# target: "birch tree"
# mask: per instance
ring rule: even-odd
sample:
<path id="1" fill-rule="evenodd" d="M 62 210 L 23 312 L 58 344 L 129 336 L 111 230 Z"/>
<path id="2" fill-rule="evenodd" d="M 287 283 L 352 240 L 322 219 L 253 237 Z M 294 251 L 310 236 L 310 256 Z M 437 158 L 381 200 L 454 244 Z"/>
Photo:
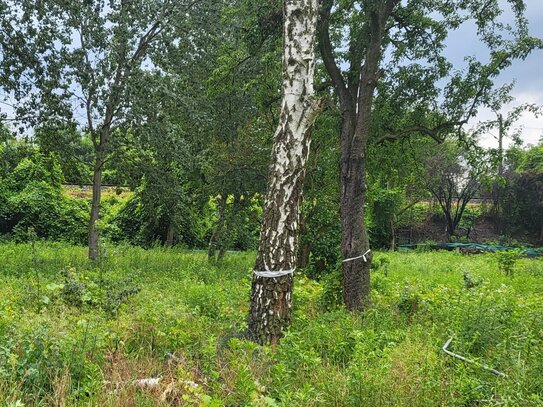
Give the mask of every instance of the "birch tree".
<path id="1" fill-rule="evenodd" d="M 277 343 L 285 329 L 290 325 L 292 313 L 293 273 L 296 265 L 299 211 L 300 200 L 303 187 L 304 169 L 310 147 L 310 131 L 318 109 L 318 104 L 314 98 L 314 52 L 318 5 L 318 0 L 283 0 L 283 47 L 282 66 L 283 76 L 281 110 L 279 124 L 275 132 L 272 153 L 272 162 L 269 169 L 268 184 L 264 207 L 258 252 L 254 270 L 251 293 L 248 330 L 251 337 L 260 344 Z"/>

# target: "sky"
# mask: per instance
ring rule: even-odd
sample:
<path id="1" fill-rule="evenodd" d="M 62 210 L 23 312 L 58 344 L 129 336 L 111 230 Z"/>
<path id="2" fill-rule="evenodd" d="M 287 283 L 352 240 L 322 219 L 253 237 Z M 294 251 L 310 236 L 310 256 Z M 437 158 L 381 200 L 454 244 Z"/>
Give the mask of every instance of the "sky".
<path id="1" fill-rule="evenodd" d="M 520 60 L 515 61 L 512 66 L 505 69 L 497 79 L 496 84 L 510 83 L 514 81 L 515 85 L 511 93 L 515 100 L 503 108 L 500 113 L 506 116 L 508 111 L 516 106 L 527 103 L 534 103 L 543 106 L 543 50 L 538 50 L 531 53 L 524 61 Z M 456 64 L 462 64 L 465 56 L 485 57 L 488 53 L 484 46 L 476 40 L 474 26 L 463 26 L 458 31 L 451 33 L 447 43 L 446 55 Z M 524 113 L 517 123 L 516 128 L 522 126 L 521 137 L 525 145 L 536 145 L 543 136 L 543 117 L 536 118 L 530 113 Z M 530 34 L 535 37 L 543 38 L 543 0 L 525 0 L 527 7 L 526 13 L 529 23 Z M 481 136 L 480 143 L 483 147 L 497 147 L 498 143 L 497 138 L 498 131 L 495 130 Z M 479 121 L 496 120 L 496 114 L 489 110 L 481 110 L 476 118 L 471 121 L 473 126 Z M 503 145 L 507 147 L 511 142 L 511 138 L 506 138 Z M 507 21 L 508 15 L 504 15 L 504 21 Z"/>

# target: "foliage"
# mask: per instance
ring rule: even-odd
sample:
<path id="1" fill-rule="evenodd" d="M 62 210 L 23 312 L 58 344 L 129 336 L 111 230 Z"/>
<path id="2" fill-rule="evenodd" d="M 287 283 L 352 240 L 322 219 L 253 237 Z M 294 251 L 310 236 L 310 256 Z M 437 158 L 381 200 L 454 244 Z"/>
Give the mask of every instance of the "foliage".
<path id="1" fill-rule="evenodd" d="M 312 143 L 306 171 L 306 178 L 300 216 L 300 240 L 298 266 L 306 268 L 307 275 L 313 278 L 319 279 L 334 271 L 339 258 L 339 250 L 341 237 L 339 209 L 339 189 L 337 185 L 339 170 L 337 163 L 339 156 L 338 140 L 339 122 L 335 111 L 330 111 L 319 114 L 312 136 Z"/>
<path id="2" fill-rule="evenodd" d="M 512 276 L 514 272 L 514 267 L 518 259 L 522 256 L 521 252 L 514 250 L 510 251 L 502 251 L 496 253 L 496 258 L 498 263 L 498 267 L 501 272 L 508 276 Z"/>
<path id="3" fill-rule="evenodd" d="M 500 202 L 501 213 L 499 214 L 505 225 L 505 232 L 510 235 L 514 233 L 522 232 L 529 235 L 536 236 L 534 240 L 541 241 L 543 237 L 543 223 L 542 219 L 543 213 L 543 144 L 524 150 L 517 148 L 512 148 L 507 154 L 505 177 L 505 185 L 501 187 Z"/>
<path id="4" fill-rule="evenodd" d="M 110 223 L 106 232 L 114 242 L 126 242 L 144 247 L 148 247 L 166 242 L 171 220 L 168 208 L 155 201 L 157 196 L 152 194 L 152 190 L 146 190 L 145 184 L 136 190 L 134 194 L 121 204 L 116 213 L 109 218 Z M 188 207 L 183 205 L 183 202 L 179 202 L 175 205 L 183 208 L 186 212 L 179 212 L 175 215 L 176 243 L 192 247 L 205 247 L 205 235 L 207 231 L 198 228 L 198 220 L 195 213 Z"/>
<path id="5" fill-rule="evenodd" d="M 373 188 L 368 199 L 371 209 L 371 217 L 372 225 L 369 229 L 370 239 L 374 248 L 388 248 L 394 236 L 394 225 L 396 222 L 396 215 L 400 210 L 404 203 L 404 199 L 403 190 L 399 188 L 387 189 Z"/>
<path id="6" fill-rule="evenodd" d="M 40 151 L 45 155 L 52 155 L 56 157 L 62 172 L 65 182 L 72 184 L 88 184 L 92 179 L 91 169 L 92 159 L 92 142 L 87 134 L 82 134 L 73 126 L 66 126 L 66 128 L 61 127 L 53 129 L 49 129 L 45 127 L 38 128 L 33 139 Z"/>
<path id="7" fill-rule="evenodd" d="M 0 234 L 6 234 L 18 241 L 27 241 L 27 229 L 32 227 L 38 237 L 56 240 L 62 240 L 80 244 L 84 242 L 86 234 L 87 214 L 87 206 L 85 202 L 67 196 L 63 191 L 61 185 L 63 175 L 55 156 L 45 156 L 34 150 L 27 150 L 29 156 L 22 158 L 17 162 L 11 160 L 8 151 L 4 150 L 2 154 L 2 159 L 6 163 L 11 161 L 12 167 L 4 177 L 0 177 Z"/>

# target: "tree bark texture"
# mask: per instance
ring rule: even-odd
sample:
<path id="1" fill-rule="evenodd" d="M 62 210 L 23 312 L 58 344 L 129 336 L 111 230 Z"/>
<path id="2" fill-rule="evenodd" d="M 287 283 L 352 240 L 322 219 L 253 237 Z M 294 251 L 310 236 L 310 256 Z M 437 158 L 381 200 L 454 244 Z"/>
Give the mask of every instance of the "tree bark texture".
<path id="1" fill-rule="evenodd" d="M 281 271 L 295 269 L 296 263 L 300 198 L 302 192 L 305 167 L 309 151 L 311 127 L 314 121 L 317 109 L 317 104 L 314 98 L 314 52 L 316 25 L 318 13 L 318 0 L 284 0 L 283 5 L 284 26 L 283 31 L 283 77 L 280 122 L 275 133 L 272 154 L 272 163 L 269 169 L 267 194 L 265 200 L 258 252 L 255 267 L 255 271 Z M 252 339 L 261 344 L 276 344 L 291 321 L 292 309 L 293 274 L 276 277 L 264 277 L 253 274 L 250 304 L 248 332 Z"/>
<path id="2" fill-rule="evenodd" d="M 341 213 L 342 231 L 341 248 L 343 261 L 343 295 L 345 304 L 349 310 L 361 309 L 369 303 L 370 289 L 370 270 L 372 258 L 371 252 L 364 257 L 360 257 L 370 248 L 369 240 L 364 221 L 364 209 L 366 198 L 366 154 L 371 120 L 373 96 L 379 76 L 379 66 L 382 53 L 383 41 L 386 34 L 385 25 L 399 0 L 387 0 L 379 2 L 366 1 L 362 7 L 367 16 L 367 21 L 369 32 L 369 40 L 362 53 L 363 57 L 360 61 L 350 61 L 351 74 L 347 80 L 337 65 L 331 44 L 329 22 L 334 0 L 324 0 L 321 12 L 321 23 L 319 29 L 319 43 L 324 63 L 337 92 L 342 115 L 340 172 L 341 176 Z"/>

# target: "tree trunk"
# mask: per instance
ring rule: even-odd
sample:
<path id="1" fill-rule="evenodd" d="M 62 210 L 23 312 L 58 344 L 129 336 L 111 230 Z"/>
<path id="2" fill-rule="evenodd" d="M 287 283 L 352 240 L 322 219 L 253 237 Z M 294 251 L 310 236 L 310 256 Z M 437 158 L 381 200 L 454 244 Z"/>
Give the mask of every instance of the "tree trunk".
<path id="1" fill-rule="evenodd" d="M 503 232 L 502 217 L 500 205 L 501 197 L 501 183 L 504 172 L 503 142 L 504 130 L 503 121 L 503 117 L 500 113 L 498 116 L 499 129 L 498 140 L 498 180 L 494 182 L 493 190 L 494 194 L 494 217 L 496 232 L 501 235 Z"/>
<path id="2" fill-rule="evenodd" d="M 309 243 L 305 243 L 300 247 L 299 251 L 297 264 L 297 268 L 305 268 L 309 265 L 309 261 L 311 252 L 311 246 Z"/>
<path id="3" fill-rule="evenodd" d="M 217 226 L 213 231 L 210 240 L 208 248 L 208 260 L 214 259 L 217 246 L 217 241 L 221 239 L 220 235 L 222 232 L 225 216 L 224 217 L 227 199 L 227 195 L 223 193 L 220 197 L 217 210 L 218 212 Z"/>
<path id="4" fill-rule="evenodd" d="M 342 113 L 340 172 L 341 172 L 341 203 L 343 274 L 343 293 L 345 305 L 351 310 L 361 309 L 369 303 L 370 287 L 370 271 L 372 255 L 369 251 L 369 241 L 364 221 L 364 208 L 366 197 L 366 151 L 368 142 L 374 91 L 379 77 L 379 65 L 381 57 L 383 40 L 386 33 L 386 22 L 400 0 L 387 0 L 380 2 L 367 1 L 361 6 L 368 17 L 369 41 L 363 52 L 360 61 L 350 61 L 351 76 L 346 80 L 336 62 L 331 44 L 329 28 L 330 16 L 334 1 L 325 0 L 321 11 L 320 44 L 322 58 L 336 90 Z M 360 46 L 360 44 L 351 44 L 351 46 Z"/>
<path id="5" fill-rule="evenodd" d="M 343 276 L 343 296 L 346 307 L 351 310 L 362 309 L 369 302 L 370 288 L 370 269 L 372 256 L 369 252 L 365 258 L 361 256 L 369 250 L 369 240 L 365 226 L 364 217 L 364 209 L 366 197 L 366 161 L 365 154 L 366 142 L 363 136 L 364 128 L 353 133 L 342 132 L 341 171 L 341 182 L 342 186 L 341 203 L 342 236 Z"/>
<path id="6" fill-rule="evenodd" d="M 394 222 L 394 220 L 391 220 L 390 223 L 391 234 L 390 251 L 395 251 L 396 247 L 396 232 Z"/>
<path id="7" fill-rule="evenodd" d="M 172 247 L 174 243 L 175 233 L 175 226 L 173 221 L 172 219 L 169 223 L 167 231 L 166 241 L 165 242 L 165 246 L 170 247 Z"/>
<path id="8" fill-rule="evenodd" d="M 89 252 L 89 259 L 94 260 L 98 259 L 99 255 L 99 231 L 98 226 L 100 207 L 101 199 L 102 175 L 104 160 L 104 155 L 101 148 L 97 148 L 95 154 L 95 160 L 93 176 L 92 197 L 88 236 Z"/>
<path id="9" fill-rule="evenodd" d="M 304 241 L 307 235 L 308 231 L 306 225 L 306 219 L 300 213 L 299 222 L 299 234 L 298 238 L 302 241 L 302 243 L 299 248 L 298 253 L 297 263 L 296 268 L 303 268 L 307 267 L 309 263 L 309 259 L 311 251 L 311 245 L 307 242 Z M 302 205 L 302 203 L 299 204 Z"/>
<path id="10" fill-rule="evenodd" d="M 103 168 L 106 160 L 106 153 L 111 132 L 111 123 L 113 119 L 112 109 L 107 106 L 104 123 L 100 131 L 98 139 L 93 138 L 95 161 L 93 176 L 93 193 L 91 205 L 91 210 L 89 224 L 88 243 L 89 241 L 89 259 L 94 260 L 98 259 L 99 255 L 99 231 L 98 224 L 100 213 L 101 195 Z"/>
<path id="11" fill-rule="evenodd" d="M 368 305 L 370 300 L 370 270 L 372 258 L 369 241 L 364 219 L 364 210 L 366 198 L 366 151 L 369 137 L 374 93 L 379 75 L 379 66 L 382 50 L 382 43 L 385 33 L 385 24 L 394 6 L 398 2 L 392 0 L 383 3 L 383 8 L 372 14 L 371 37 L 365 56 L 365 60 L 361 68 L 356 105 L 356 121 L 354 121 L 350 110 L 351 117 L 344 117 L 348 122 L 343 128 L 341 142 L 341 170 L 342 192 L 341 202 L 343 273 L 344 302 L 348 309 L 353 310 L 361 309 Z M 352 133 L 348 130 L 353 129 Z"/>
<path id="12" fill-rule="evenodd" d="M 220 262 L 223 260 L 226 253 L 226 247 L 224 245 L 220 245 L 222 246 L 219 248 L 218 256 L 217 257 L 217 261 Z"/>
<path id="13" fill-rule="evenodd" d="M 310 129 L 314 121 L 317 108 L 313 95 L 315 30 L 318 12 L 318 0 L 284 0 L 283 7 L 284 28 L 283 33 L 283 77 L 280 122 L 275 133 L 272 155 L 272 163 L 269 169 L 268 185 L 263 214 L 259 245 L 252 284 L 248 330 L 249 335 L 260 344 L 277 344 L 282 335 L 282 331 L 290 325 L 292 312 L 293 270 L 296 264 L 300 197 L 302 193 L 305 165 L 309 153 Z M 277 272 L 277 276 L 266 275 L 258 272 Z"/>
<path id="14" fill-rule="evenodd" d="M 455 236 L 455 229 L 456 229 L 453 221 L 449 213 L 446 215 L 447 219 L 447 228 L 448 238 L 449 242 L 452 242 L 453 238 L 451 237 Z"/>

